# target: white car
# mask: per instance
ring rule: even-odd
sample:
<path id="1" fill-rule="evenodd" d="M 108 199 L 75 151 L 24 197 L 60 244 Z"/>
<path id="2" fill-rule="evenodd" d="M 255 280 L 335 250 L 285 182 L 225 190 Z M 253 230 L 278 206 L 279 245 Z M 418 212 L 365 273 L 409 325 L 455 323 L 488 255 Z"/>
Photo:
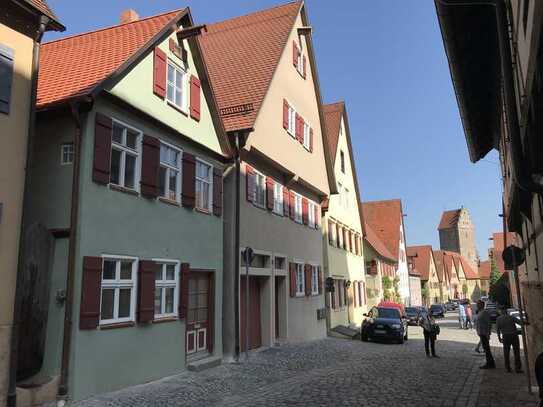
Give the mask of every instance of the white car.
<path id="1" fill-rule="evenodd" d="M 520 311 L 515 308 L 508 308 L 506 312 L 507 312 L 507 314 L 512 316 L 520 320 Z M 520 324 L 516 323 L 515 323 L 517 330 L 517 332 L 520 334 L 522 332 L 522 328 Z M 523 314 L 524 320 L 526 320 L 526 314 L 524 311 Z"/>

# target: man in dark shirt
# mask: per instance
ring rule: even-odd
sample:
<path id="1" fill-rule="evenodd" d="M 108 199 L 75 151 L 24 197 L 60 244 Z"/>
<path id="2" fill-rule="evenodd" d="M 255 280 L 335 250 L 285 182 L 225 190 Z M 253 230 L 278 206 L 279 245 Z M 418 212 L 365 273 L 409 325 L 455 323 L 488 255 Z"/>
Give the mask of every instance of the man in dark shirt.
<path id="1" fill-rule="evenodd" d="M 480 367 L 482 369 L 495 369 L 495 362 L 491 352 L 489 341 L 491 330 L 491 324 L 490 315 L 488 311 L 484 309 L 486 304 L 482 301 L 480 299 L 477 303 L 477 307 L 479 311 L 478 315 L 477 324 L 477 333 L 480 337 L 481 343 L 485 352 L 486 360 L 486 364 Z"/>
<path id="2" fill-rule="evenodd" d="M 508 372 L 511 372 L 510 361 L 510 348 L 513 347 L 515 363 L 515 371 L 518 373 L 522 373 L 522 368 L 520 356 L 520 348 L 518 334 L 516 324 L 521 324 L 521 321 L 517 318 L 507 314 L 505 307 L 500 310 L 500 315 L 497 319 L 496 324 L 498 339 L 503 345 L 504 359 L 505 367 Z"/>

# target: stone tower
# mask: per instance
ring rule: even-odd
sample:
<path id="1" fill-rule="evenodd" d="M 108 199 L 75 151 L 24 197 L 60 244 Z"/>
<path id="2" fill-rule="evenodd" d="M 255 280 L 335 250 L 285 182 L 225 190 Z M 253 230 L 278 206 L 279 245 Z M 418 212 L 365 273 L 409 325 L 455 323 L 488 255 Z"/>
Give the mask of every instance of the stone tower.
<path id="1" fill-rule="evenodd" d="M 440 223 L 438 227 L 440 243 L 440 249 L 456 252 L 463 256 L 475 270 L 477 270 L 479 257 L 476 246 L 475 233 L 475 228 L 472 222 L 467 209 L 463 207 L 459 209 L 451 210 L 443 212 Z"/>

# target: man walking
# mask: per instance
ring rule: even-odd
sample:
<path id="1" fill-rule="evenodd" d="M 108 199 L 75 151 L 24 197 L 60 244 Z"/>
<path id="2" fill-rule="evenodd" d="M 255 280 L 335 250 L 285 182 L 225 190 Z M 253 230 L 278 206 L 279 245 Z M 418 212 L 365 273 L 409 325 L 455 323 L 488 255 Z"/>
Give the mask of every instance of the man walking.
<path id="1" fill-rule="evenodd" d="M 522 373 L 522 368 L 520 356 L 520 348 L 518 335 L 516 325 L 522 322 L 518 319 L 507 314 L 505 308 L 500 308 L 500 315 L 497 319 L 496 324 L 498 339 L 503 345 L 504 361 L 507 372 L 511 373 L 510 360 L 510 348 L 513 347 L 515 366 L 515 373 Z"/>
<path id="2" fill-rule="evenodd" d="M 477 303 L 478 312 L 477 321 L 477 333 L 480 337 L 481 343 L 485 352 L 486 360 L 486 364 L 480 367 L 482 369 L 495 369 L 495 362 L 491 352 L 489 341 L 491 330 L 491 322 L 490 313 L 484 309 L 485 303 L 480 300 Z"/>
<path id="3" fill-rule="evenodd" d="M 458 303 L 458 311 L 459 315 L 460 329 L 464 329 L 464 328 L 466 325 L 466 314 L 465 309 L 462 303 Z"/>

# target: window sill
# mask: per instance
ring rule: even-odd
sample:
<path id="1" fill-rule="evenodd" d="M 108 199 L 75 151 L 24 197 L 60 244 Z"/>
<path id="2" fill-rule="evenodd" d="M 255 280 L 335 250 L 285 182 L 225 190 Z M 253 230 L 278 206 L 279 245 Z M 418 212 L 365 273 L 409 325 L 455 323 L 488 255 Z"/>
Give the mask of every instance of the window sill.
<path id="1" fill-rule="evenodd" d="M 110 183 L 109 186 L 111 190 L 113 190 L 135 196 L 139 196 L 139 192 L 133 189 L 130 189 L 125 187 Z"/>
<path id="2" fill-rule="evenodd" d="M 195 206 L 194 210 L 195 209 L 198 213 L 199 212 L 203 214 L 210 215 L 213 213 L 210 210 L 206 209 L 199 208 Z"/>
<path id="3" fill-rule="evenodd" d="M 158 317 L 152 321 L 153 324 L 171 322 L 180 320 L 175 316 L 166 316 L 164 317 Z"/>
<path id="4" fill-rule="evenodd" d="M 136 322 L 132 321 L 126 321 L 128 322 L 111 323 L 98 326 L 100 330 L 106 330 L 124 328 L 130 327 L 134 327 Z"/>
<path id="5" fill-rule="evenodd" d="M 166 99 L 168 105 L 174 109 L 181 113 L 187 117 L 188 117 L 188 112 L 184 110 L 180 107 L 171 102 Z"/>
<path id="6" fill-rule="evenodd" d="M 178 207 L 182 206 L 181 205 L 178 201 L 171 200 L 167 198 L 163 197 L 158 197 L 158 200 L 166 204 Z"/>

